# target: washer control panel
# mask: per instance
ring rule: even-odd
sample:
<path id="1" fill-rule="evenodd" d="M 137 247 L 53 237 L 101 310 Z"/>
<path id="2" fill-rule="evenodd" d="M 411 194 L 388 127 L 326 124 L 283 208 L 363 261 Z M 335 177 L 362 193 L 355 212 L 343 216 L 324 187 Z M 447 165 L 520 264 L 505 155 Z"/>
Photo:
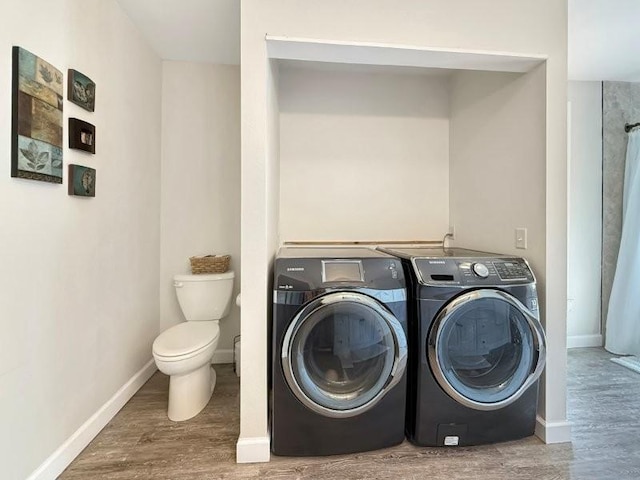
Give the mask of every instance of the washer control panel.
<path id="1" fill-rule="evenodd" d="M 282 247 L 274 265 L 274 290 L 283 291 L 314 291 L 330 288 L 362 289 L 366 288 L 384 290 L 392 290 L 405 288 L 406 284 L 402 265 L 400 260 L 384 253 L 365 249 L 329 249 L 317 251 L 309 248 L 290 248 Z M 327 257 L 320 257 L 324 253 Z"/>

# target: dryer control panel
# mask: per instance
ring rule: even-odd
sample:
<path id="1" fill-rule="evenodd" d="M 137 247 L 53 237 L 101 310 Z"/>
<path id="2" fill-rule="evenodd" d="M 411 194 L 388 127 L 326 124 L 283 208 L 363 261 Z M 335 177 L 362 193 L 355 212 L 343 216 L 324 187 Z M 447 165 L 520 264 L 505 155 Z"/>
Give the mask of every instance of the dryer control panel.
<path id="1" fill-rule="evenodd" d="M 536 282 L 531 270 L 524 259 L 515 257 L 495 258 L 479 257 L 481 258 L 414 258 L 413 263 L 421 284 L 430 285 L 492 286 L 510 285 Z"/>

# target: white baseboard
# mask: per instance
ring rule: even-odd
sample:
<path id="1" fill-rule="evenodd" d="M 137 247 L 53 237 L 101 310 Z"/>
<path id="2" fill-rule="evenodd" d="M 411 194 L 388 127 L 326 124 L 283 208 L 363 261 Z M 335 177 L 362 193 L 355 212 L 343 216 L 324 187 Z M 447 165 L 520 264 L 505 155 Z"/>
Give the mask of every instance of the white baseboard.
<path id="1" fill-rule="evenodd" d="M 228 364 L 233 363 L 233 349 L 220 349 L 215 351 L 212 360 L 212 364 Z"/>
<path id="2" fill-rule="evenodd" d="M 95 413 L 82 425 L 51 455 L 29 476 L 27 480 L 55 480 L 64 470 L 94 438 L 156 371 L 155 361 L 151 359 L 128 381 Z"/>
<path id="3" fill-rule="evenodd" d="M 596 347 L 603 347 L 603 338 L 601 334 L 595 334 L 591 335 L 583 335 L 567 336 L 567 349 L 575 348 Z"/>
<path id="4" fill-rule="evenodd" d="M 564 443 L 571 442 L 571 425 L 568 421 L 556 422 L 547 422 L 539 416 L 536 417 L 535 435 L 539 437 L 543 442 L 547 444 Z"/>
<path id="5" fill-rule="evenodd" d="M 270 462 L 270 439 L 268 435 L 264 437 L 240 437 L 237 442 L 236 449 L 236 463 L 247 463 Z"/>

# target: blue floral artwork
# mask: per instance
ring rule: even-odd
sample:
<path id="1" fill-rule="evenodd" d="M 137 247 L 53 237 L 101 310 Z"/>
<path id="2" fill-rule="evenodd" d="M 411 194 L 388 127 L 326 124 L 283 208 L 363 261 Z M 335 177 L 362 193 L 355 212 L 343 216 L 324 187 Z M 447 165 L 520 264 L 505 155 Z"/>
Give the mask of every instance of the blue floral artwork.
<path id="1" fill-rule="evenodd" d="M 62 183 L 63 175 L 63 122 L 63 76 L 61 72 L 44 60 L 20 47 L 13 47 L 13 105 L 12 128 L 12 161 L 11 176 L 54 183 Z"/>
<path id="2" fill-rule="evenodd" d="M 72 102 L 88 111 L 93 112 L 95 109 L 95 93 L 96 85 L 92 80 L 82 73 L 72 69 L 68 69 L 68 99 Z"/>
<path id="3" fill-rule="evenodd" d="M 96 170 L 92 168 L 71 164 L 69 164 L 68 194 L 74 196 L 95 197 L 96 179 Z"/>

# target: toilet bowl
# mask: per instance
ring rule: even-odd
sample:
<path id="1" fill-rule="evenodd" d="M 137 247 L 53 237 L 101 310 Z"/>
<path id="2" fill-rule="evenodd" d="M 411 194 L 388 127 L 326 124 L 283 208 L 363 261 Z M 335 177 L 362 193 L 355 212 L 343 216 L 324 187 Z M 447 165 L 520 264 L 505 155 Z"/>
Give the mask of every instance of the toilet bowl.
<path id="1" fill-rule="evenodd" d="M 207 405 L 215 388 L 216 374 L 210 363 L 217 347 L 220 334 L 219 320 L 228 314 L 233 286 L 233 271 L 222 274 L 196 275 L 181 275 L 173 277 L 179 303 L 187 321 L 167 329 L 154 340 L 152 351 L 157 367 L 163 373 L 170 376 L 168 410 L 168 417 L 174 421 L 182 421 L 194 417 Z"/>

